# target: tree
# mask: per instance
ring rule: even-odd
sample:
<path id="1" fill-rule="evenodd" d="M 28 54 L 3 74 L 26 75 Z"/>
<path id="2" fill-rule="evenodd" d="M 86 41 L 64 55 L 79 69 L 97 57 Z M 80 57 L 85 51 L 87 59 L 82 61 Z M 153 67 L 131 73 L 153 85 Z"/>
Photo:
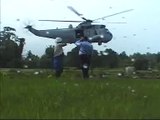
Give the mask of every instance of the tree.
<path id="1" fill-rule="evenodd" d="M 102 54 L 101 53 L 99 54 L 97 50 L 93 50 L 91 61 L 91 66 L 92 68 L 101 67 L 103 66 L 104 59 L 101 59 Z"/>
<path id="2" fill-rule="evenodd" d="M 39 57 L 36 55 L 32 54 L 32 52 L 30 51 L 28 51 L 27 56 L 24 60 L 24 65 L 27 65 L 29 69 L 30 68 L 36 68 L 40 67 L 39 62 Z"/>
<path id="3" fill-rule="evenodd" d="M 119 54 L 119 58 L 125 60 L 123 59 L 128 59 L 129 58 L 124 50 L 123 52 Z"/>
<path id="4" fill-rule="evenodd" d="M 160 52 L 158 52 L 156 56 L 157 58 L 157 63 L 160 63 Z"/>
<path id="5" fill-rule="evenodd" d="M 149 66 L 149 61 L 148 60 L 144 58 L 139 58 L 141 59 L 136 59 L 135 63 L 134 64 L 135 69 L 136 67 L 136 70 L 147 70 Z"/>
<path id="6" fill-rule="evenodd" d="M 67 56 L 64 57 L 64 65 L 68 67 L 75 67 L 79 68 L 80 66 L 79 54 L 78 56 L 79 49 L 76 47 L 72 49 L 71 52 L 68 52 Z"/>
<path id="7" fill-rule="evenodd" d="M 113 68 L 118 67 L 118 61 L 119 63 L 118 58 L 118 54 L 114 51 L 111 49 L 106 49 L 104 52 L 108 55 L 105 56 L 105 60 L 106 64 L 109 68 Z"/>
<path id="8" fill-rule="evenodd" d="M 44 56 L 43 54 L 42 57 L 40 59 L 39 63 L 41 68 L 53 68 L 53 62 L 54 58 L 53 60 L 54 52 L 54 46 L 50 46 L 46 48 Z"/>
<path id="9" fill-rule="evenodd" d="M 22 50 L 23 52 L 24 43 L 25 39 L 23 38 L 18 38 L 18 36 L 13 32 L 17 31 L 13 28 L 9 27 L 4 27 L 2 32 L 1 30 L 0 32 L 0 67 L 22 67 Z"/>
<path id="10" fill-rule="evenodd" d="M 132 65 L 129 55 L 128 57 L 126 53 L 125 52 L 125 51 L 124 51 L 118 55 L 119 61 L 119 67 L 123 67 Z"/>

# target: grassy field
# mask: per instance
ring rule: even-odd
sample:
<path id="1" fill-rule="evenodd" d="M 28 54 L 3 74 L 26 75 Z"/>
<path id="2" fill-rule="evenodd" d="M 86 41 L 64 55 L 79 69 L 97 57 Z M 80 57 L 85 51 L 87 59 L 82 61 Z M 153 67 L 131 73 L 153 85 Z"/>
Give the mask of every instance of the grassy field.
<path id="1" fill-rule="evenodd" d="M 153 79 L 125 77 L 118 77 L 113 74 L 109 74 L 105 77 L 101 77 L 100 72 L 95 72 L 94 77 L 87 80 L 82 80 L 80 71 L 76 70 L 69 70 L 65 71 L 62 77 L 56 80 L 52 71 L 41 71 L 38 73 L 34 73 L 35 70 L 31 71 L 27 71 L 19 72 L 13 70 L 5 72 L 7 71 L 0 72 L 0 119 L 81 119 L 85 118 L 90 119 L 148 119 L 160 119 L 160 80 L 155 78 Z"/>

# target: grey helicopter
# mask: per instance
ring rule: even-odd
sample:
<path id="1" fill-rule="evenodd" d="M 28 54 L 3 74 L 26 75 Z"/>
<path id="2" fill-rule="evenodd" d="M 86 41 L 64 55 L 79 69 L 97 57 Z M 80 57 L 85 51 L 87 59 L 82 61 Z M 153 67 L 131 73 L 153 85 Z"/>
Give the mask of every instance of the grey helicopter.
<path id="1" fill-rule="evenodd" d="M 79 22 L 78 26 L 74 27 L 71 24 L 68 28 L 64 28 L 58 29 L 60 28 L 54 29 L 42 30 L 38 30 L 34 28 L 30 25 L 27 25 L 25 28 L 29 30 L 29 31 L 35 35 L 40 37 L 51 38 L 55 39 L 57 37 L 61 37 L 62 39 L 62 43 L 74 43 L 79 39 L 81 35 L 88 37 L 89 41 L 92 43 L 98 43 L 98 45 L 102 45 L 100 44 L 110 42 L 113 37 L 112 33 L 107 29 L 105 25 L 99 24 L 92 24 L 93 22 L 101 19 L 103 20 L 108 17 L 109 17 L 123 13 L 128 12 L 134 10 L 132 9 L 131 9 L 116 13 L 99 18 L 93 20 L 87 19 L 86 18 L 81 15 L 83 14 L 78 13 L 72 6 L 68 6 L 69 9 L 77 15 L 83 19 L 83 21 L 69 20 L 38 20 L 41 21 L 58 22 Z"/>

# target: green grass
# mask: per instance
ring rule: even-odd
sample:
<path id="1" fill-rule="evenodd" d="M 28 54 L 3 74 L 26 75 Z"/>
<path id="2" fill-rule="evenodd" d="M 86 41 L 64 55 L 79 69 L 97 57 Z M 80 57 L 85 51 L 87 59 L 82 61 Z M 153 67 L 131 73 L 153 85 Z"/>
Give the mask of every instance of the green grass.
<path id="1" fill-rule="evenodd" d="M 51 72 L 46 72 L 39 75 L 34 75 L 33 72 L 25 72 L 17 74 L 16 72 L 8 72 L 5 74 L 1 73 L 0 78 L 0 87 L 1 92 L 0 101 L 0 119 L 41 119 L 80 119 L 84 118 L 97 119 L 116 119 L 114 118 L 123 119 L 153 119 L 160 118 L 160 80 L 156 79 L 135 79 L 124 77 L 119 78 L 115 76 L 109 76 L 106 78 L 101 78 L 97 77 L 89 80 L 82 80 L 80 71 L 65 71 L 63 75 L 60 79 L 56 79 Z"/>

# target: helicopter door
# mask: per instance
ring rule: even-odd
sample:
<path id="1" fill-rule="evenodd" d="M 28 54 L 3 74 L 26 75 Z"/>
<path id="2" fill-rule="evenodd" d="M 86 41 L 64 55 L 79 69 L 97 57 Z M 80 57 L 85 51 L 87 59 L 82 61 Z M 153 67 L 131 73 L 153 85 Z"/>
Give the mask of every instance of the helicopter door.
<path id="1" fill-rule="evenodd" d="M 80 36 L 84 36 L 84 34 L 83 30 L 76 30 L 76 38 L 80 38 Z"/>

